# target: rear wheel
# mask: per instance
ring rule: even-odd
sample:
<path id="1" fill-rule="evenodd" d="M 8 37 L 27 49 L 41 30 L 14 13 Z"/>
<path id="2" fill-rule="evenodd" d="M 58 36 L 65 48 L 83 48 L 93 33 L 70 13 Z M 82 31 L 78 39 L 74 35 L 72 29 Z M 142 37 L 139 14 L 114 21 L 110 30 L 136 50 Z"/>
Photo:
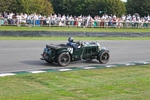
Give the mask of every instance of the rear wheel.
<path id="1" fill-rule="evenodd" d="M 108 51 L 103 51 L 101 55 L 99 57 L 99 62 L 103 64 L 106 64 L 109 60 L 110 56 Z"/>
<path id="2" fill-rule="evenodd" d="M 71 59 L 69 53 L 65 52 L 64 52 L 60 54 L 57 59 L 58 64 L 62 66 L 67 66 L 70 62 Z"/>

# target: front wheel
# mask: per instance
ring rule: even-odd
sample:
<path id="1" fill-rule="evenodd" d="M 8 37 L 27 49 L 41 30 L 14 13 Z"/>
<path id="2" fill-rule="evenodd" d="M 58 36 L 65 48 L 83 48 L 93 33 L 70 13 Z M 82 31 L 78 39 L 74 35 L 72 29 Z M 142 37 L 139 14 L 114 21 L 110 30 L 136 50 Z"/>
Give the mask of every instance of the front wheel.
<path id="1" fill-rule="evenodd" d="M 57 59 L 58 64 L 62 66 L 67 66 L 70 62 L 71 59 L 69 53 L 65 52 L 64 52 L 60 54 Z"/>
<path id="2" fill-rule="evenodd" d="M 103 64 L 106 64 L 109 60 L 110 56 L 108 51 L 104 51 L 100 54 L 99 58 L 99 62 Z"/>

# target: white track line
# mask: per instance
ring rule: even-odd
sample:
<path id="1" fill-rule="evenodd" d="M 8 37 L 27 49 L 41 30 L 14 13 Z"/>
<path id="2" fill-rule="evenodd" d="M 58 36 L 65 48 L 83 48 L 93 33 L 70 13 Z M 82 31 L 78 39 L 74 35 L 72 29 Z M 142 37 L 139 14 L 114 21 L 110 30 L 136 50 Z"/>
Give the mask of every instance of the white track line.
<path id="1" fill-rule="evenodd" d="M 111 67 L 116 67 L 116 65 L 107 65 L 106 67 L 110 68 Z"/>
<path id="2" fill-rule="evenodd" d="M 69 71 L 73 69 L 71 69 L 59 69 L 59 71 Z"/>
<path id="3" fill-rule="evenodd" d="M 149 64 L 150 62 L 140 62 L 143 64 Z"/>
<path id="4" fill-rule="evenodd" d="M 47 71 L 29 71 L 34 74 L 39 73 L 43 73 Z"/>
<path id="5" fill-rule="evenodd" d="M 8 76 L 12 76 L 17 74 L 10 73 L 6 73 L 4 74 L 0 74 L 0 77 Z"/>
<path id="6" fill-rule="evenodd" d="M 96 67 L 84 67 L 84 69 L 94 69 Z"/>
<path id="7" fill-rule="evenodd" d="M 132 63 L 128 63 L 124 65 L 128 66 L 137 65 L 133 63 Z"/>

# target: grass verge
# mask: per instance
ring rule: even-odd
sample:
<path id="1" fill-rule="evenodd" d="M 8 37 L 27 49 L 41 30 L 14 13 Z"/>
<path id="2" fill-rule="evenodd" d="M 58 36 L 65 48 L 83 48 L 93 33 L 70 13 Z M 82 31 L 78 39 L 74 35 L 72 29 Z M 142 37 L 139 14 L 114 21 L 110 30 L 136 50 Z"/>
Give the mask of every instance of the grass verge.
<path id="1" fill-rule="evenodd" d="M 0 99 L 3 100 L 148 100 L 150 99 L 149 94 L 150 96 L 150 84 L 149 86 L 150 78 L 150 65 L 142 65 L 138 66 L 125 67 L 107 68 L 98 69 L 86 70 L 72 71 L 66 72 L 53 72 L 49 73 L 33 74 L 22 75 L 18 76 L 0 77 L 0 87 L 1 85 L 0 92 Z"/>
<path id="2" fill-rule="evenodd" d="M 134 28 L 80 28 L 72 27 L 74 28 L 70 27 L 25 27 L 11 26 L 0 26 L 0 31 L 67 31 L 82 32 L 133 32 L 131 33 L 136 32 L 150 32 L 150 28 L 144 29 L 138 28 L 140 29 Z"/>
<path id="3" fill-rule="evenodd" d="M 74 37 L 76 41 L 77 40 L 94 40 L 92 41 L 99 40 L 150 40 L 150 37 Z M 15 36 L 17 37 L 13 36 L 2 36 L 1 35 L 0 40 L 55 40 L 56 41 L 61 40 L 65 40 L 66 41 L 68 37 L 52 37 L 54 36 L 50 37 L 22 37 L 18 36 L 20 37 Z"/>

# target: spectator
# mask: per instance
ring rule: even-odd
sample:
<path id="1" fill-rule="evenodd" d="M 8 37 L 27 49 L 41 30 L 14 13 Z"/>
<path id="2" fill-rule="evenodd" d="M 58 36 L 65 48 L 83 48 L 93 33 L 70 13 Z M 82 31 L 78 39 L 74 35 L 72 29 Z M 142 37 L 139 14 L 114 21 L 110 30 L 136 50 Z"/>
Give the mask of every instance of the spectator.
<path id="1" fill-rule="evenodd" d="M 20 26 L 21 24 L 34 25 L 38 24 L 39 25 L 47 25 L 52 26 L 50 25 L 57 26 L 68 26 L 85 27 L 108 27 L 106 26 L 113 27 L 143 27 L 144 23 L 147 23 L 147 26 L 150 26 L 150 16 L 148 15 L 149 16 L 140 17 L 140 15 L 136 13 L 133 15 L 127 14 L 129 15 L 124 15 L 124 14 L 120 17 L 115 16 L 117 15 L 113 15 L 111 14 L 110 16 L 106 14 L 105 13 L 102 17 L 98 16 L 91 17 L 89 14 L 89 16 L 85 16 L 81 15 L 76 17 L 77 16 L 67 15 L 62 15 L 62 17 L 59 13 L 58 15 L 55 14 L 47 16 L 47 17 L 40 14 L 32 13 L 34 14 L 19 13 L 21 14 L 8 13 L 4 12 L 0 14 L 3 18 L 4 19 L 4 23 L 6 24 L 8 23 L 10 25 L 16 25 Z"/>

